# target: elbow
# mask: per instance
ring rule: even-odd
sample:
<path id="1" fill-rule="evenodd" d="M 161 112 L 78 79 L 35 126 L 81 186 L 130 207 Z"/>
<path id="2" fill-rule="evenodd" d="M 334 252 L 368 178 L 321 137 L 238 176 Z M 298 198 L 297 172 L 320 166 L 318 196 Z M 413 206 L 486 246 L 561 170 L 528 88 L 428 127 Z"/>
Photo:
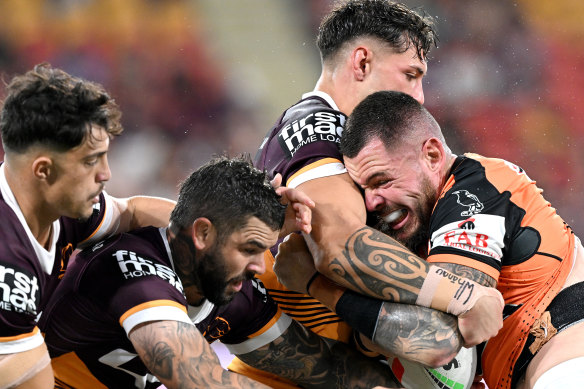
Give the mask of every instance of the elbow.
<path id="1" fill-rule="evenodd" d="M 460 349 L 460 345 L 456 348 L 436 350 L 435 352 L 427 353 L 423 357 L 419 362 L 431 368 L 437 368 L 442 367 L 451 363 L 458 353 Z"/>

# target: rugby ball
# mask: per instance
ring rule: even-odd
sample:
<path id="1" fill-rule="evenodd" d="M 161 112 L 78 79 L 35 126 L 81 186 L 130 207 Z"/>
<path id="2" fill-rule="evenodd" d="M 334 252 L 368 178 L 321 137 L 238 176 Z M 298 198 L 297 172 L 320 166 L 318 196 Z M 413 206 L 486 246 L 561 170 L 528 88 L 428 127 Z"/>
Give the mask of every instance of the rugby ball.
<path id="1" fill-rule="evenodd" d="M 389 365 L 395 376 L 406 389 L 431 389 L 435 388 L 446 389 L 470 389 L 472 385 L 475 374 L 477 362 L 476 347 L 468 348 L 463 347 L 450 363 L 439 368 L 430 368 L 414 362 L 401 358 L 394 357 L 388 359 Z"/>

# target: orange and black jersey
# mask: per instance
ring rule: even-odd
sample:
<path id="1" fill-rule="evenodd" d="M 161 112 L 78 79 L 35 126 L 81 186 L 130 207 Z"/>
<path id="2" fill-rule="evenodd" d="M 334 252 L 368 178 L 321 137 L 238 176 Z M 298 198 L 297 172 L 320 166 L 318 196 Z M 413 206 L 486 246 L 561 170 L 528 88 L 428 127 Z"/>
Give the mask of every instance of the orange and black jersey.
<path id="1" fill-rule="evenodd" d="M 527 335 L 533 323 L 543 312 L 562 287 L 570 271 L 574 255 L 575 237 L 571 229 L 544 198 L 542 192 L 520 167 L 504 160 L 484 157 L 474 154 L 467 154 L 455 160 L 450 175 L 433 211 L 430 222 L 430 236 L 428 261 L 453 263 L 472 267 L 494 278 L 506 304 L 504 326 L 497 336 L 488 341 L 482 355 L 482 366 L 485 379 L 490 388 L 510 388 L 515 362 L 525 343 Z"/>

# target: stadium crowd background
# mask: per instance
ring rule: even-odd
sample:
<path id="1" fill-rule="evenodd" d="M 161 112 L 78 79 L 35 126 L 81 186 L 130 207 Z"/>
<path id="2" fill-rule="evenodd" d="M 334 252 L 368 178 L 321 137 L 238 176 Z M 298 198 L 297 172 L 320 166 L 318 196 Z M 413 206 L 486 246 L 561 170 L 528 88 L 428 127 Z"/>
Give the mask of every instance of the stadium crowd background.
<path id="1" fill-rule="evenodd" d="M 23 1 L 0 1 L 0 71 L 3 81 L 44 61 L 78 76 L 102 83 L 123 109 L 124 134 L 112 143 L 110 159 L 113 177 L 106 190 L 117 197 L 140 193 L 175 198 L 179 181 L 214 154 L 248 152 L 254 154 L 263 137 L 283 109 L 294 103 L 302 93 L 312 89 L 321 70 L 314 37 L 321 16 L 331 6 L 331 0 L 31 0 Z M 577 233 L 584 231 L 584 62 L 584 2 L 577 0 L 550 2 L 546 0 L 404 0 L 411 7 L 422 6 L 427 13 L 437 18 L 440 47 L 432 52 L 425 87 L 426 105 L 442 126 L 454 153 L 469 151 L 507 159 L 524 168 Z"/>

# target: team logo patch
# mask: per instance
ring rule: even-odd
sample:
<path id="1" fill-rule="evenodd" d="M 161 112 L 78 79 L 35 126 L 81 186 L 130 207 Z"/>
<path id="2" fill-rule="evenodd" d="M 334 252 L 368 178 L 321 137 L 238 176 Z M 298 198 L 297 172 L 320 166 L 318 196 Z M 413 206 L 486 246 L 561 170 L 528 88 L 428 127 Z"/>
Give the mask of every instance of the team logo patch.
<path id="1" fill-rule="evenodd" d="M 315 142 L 326 141 L 340 143 L 343 127 L 345 120 L 345 116 L 339 113 L 328 112 L 320 111 L 322 112 L 311 113 L 301 119 L 293 121 L 283 128 L 278 135 L 278 139 L 283 149 L 288 151 L 292 157 L 302 146 Z"/>
<path id="2" fill-rule="evenodd" d="M 39 283 L 37 278 L 33 275 L 15 267 L 0 265 L 0 309 L 22 313 L 25 313 L 37 316 L 37 303 L 40 298 Z"/>
<path id="3" fill-rule="evenodd" d="M 122 272 L 125 279 L 128 279 L 147 276 L 157 276 L 167 281 L 183 294 L 183 287 L 181 281 L 171 268 L 166 266 L 141 257 L 135 252 L 124 250 L 119 250 L 111 255 L 116 258 L 120 269 Z"/>
<path id="4" fill-rule="evenodd" d="M 466 190 L 459 190 L 452 193 L 457 196 L 457 203 L 465 208 L 461 213 L 461 216 L 471 216 L 475 214 L 480 213 L 484 208 L 484 206 L 477 196 L 471 193 Z"/>
<path id="5" fill-rule="evenodd" d="M 500 262 L 502 257 L 502 250 L 504 246 L 505 224 L 504 217 L 493 215 L 478 214 L 463 220 L 446 224 L 433 233 L 431 239 L 431 248 L 442 247 L 447 247 L 454 248 L 476 254 L 488 256 Z"/>

